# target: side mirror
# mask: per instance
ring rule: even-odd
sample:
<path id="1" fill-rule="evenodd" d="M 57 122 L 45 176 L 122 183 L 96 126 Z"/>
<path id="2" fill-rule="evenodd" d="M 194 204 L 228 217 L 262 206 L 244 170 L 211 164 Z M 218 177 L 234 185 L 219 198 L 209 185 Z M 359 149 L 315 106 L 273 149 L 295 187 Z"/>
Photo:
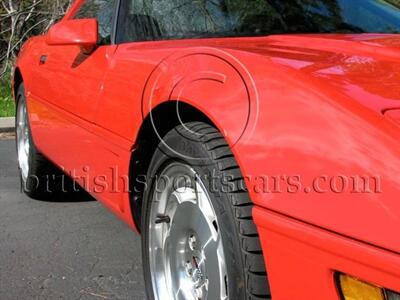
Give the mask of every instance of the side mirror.
<path id="1" fill-rule="evenodd" d="M 47 45 L 75 45 L 80 46 L 84 49 L 93 49 L 97 45 L 98 39 L 98 23 L 96 19 L 76 19 L 70 20 L 62 21 L 56 24 L 51 27 L 47 34 Z"/>

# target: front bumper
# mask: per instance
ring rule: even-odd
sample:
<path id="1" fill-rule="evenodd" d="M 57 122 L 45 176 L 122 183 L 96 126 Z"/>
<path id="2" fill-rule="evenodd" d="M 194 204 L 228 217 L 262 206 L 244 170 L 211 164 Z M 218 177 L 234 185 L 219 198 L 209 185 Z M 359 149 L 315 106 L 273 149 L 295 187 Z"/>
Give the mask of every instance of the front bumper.
<path id="1" fill-rule="evenodd" d="M 272 294 L 274 300 L 290 300 L 294 299 L 301 300 L 338 300 L 340 297 L 335 278 L 335 272 L 348 274 L 374 284 L 396 291 L 400 291 L 400 255 L 396 253 L 367 244 L 314 226 L 256 206 L 253 212 L 254 219 L 257 225 L 260 236 Z M 371 230 L 374 224 L 371 220 Z"/>

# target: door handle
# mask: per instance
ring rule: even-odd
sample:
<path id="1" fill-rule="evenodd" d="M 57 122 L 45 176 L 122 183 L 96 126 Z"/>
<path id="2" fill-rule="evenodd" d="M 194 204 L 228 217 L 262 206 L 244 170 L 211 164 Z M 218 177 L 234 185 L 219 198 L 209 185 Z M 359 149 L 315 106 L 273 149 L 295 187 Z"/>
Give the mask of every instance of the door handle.
<path id="1" fill-rule="evenodd" d="M 40 65 L 44 65 L 47 61 L 48 56 L 46 55 L 41 55 L 39 63 Z"/>

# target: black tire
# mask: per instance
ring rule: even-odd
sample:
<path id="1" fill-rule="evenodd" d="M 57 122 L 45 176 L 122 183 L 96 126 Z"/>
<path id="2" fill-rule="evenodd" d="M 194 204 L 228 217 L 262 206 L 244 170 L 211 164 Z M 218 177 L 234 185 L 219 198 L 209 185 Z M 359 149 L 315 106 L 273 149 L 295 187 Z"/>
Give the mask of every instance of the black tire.
<path id="1" fill-rule="evenodd" d="M 39 200 L 48 200 L 54 196 L 55 192 L 58 192 L 61 172 L 38 151 L 33 141 L 29 119 L 29 114 L 26 115 L 26 120 L 28 128 L 29 144 L 30 148 L 28 158 L 28 163 L 29 169 L 27 178 L 24 178 L 20 165 L 19 166 L 21 185 L 23 192 L 31 198 Z M 18 115 L 19 105 L 27 105 L 26 101 L 24 84 L 21 84 L 17 90 L 16 99 L 16 116 L 15 120 L 16 124 L 16 133 L 17 153 L 18 155 L 18 124 L 19 120 Z"/>
<path id="2" fill-rule="evenodd" d="M 149 219 L 152 190 L 154 185 L 155 178 L 169 162 L 178 161 L 190 165 L 196 173 L 207 178 L 228 178 L 230 183 L 223 188 L 212 190 L 208 188 L 218 221 L 227 265 L 228 283 L 228 295 L 231 300 L 241 300 L 270 299 L 270 294 L 267 275 L 262 251 L 257 230 L 252 217 L 252 211 L 253 205 L 246 190 L 243 177 L 231 151 L 222 135 L 213 127 L 207 124 L 199 122 L 194 122 L 179 126 L 168 133 L 158 147 L 150 164 L 148 175 L 149 183 L 144 195 L 142 215 L 142 236 L 144 273 L 148 298 L 154 300 L 153 290 L 149 258 L 149 224 L 155 221 Z"/>

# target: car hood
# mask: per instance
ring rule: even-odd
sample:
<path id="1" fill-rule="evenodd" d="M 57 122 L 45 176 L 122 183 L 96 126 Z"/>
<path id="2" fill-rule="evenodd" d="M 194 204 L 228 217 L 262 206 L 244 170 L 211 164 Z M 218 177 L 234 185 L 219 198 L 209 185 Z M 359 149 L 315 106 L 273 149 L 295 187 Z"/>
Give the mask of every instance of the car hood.
<path id="1" fill-rule="evenodd" d="M 345 35 L 341 34 L 331 34 L 327 35 L 276 35 L 252 40 L 245 43 L 232 46 L 229 48 L 256 54 L 268 57 L 272 62 L 297 70 L 304 74 L 321 80 L 334 86 L 337 90 L 368 107 L 376 111 L 383 111 L 389 108 L 400 107 L 400 91 L 399 87 L 400 77 L 400 35 L 372 34 Z"/>

